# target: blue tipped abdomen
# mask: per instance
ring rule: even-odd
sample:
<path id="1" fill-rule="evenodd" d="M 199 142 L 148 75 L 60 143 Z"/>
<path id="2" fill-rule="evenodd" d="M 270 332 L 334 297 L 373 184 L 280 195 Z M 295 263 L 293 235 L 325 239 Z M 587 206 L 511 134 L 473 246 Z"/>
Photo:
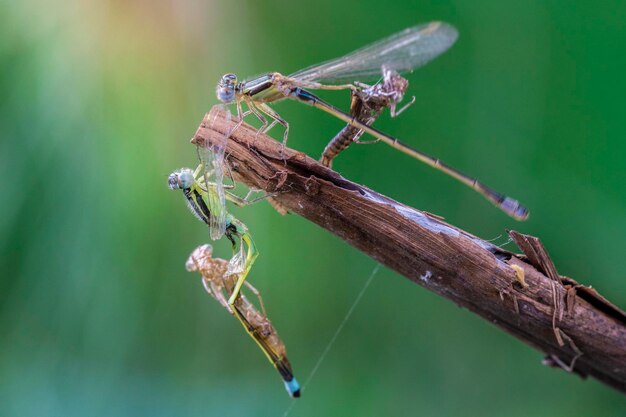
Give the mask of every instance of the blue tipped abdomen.
<path id="1" fill-rule="evenodd" d="M 300 397 L 300 386 L 295 377 L 290 381 L 284 381 L 285 387 L 290 396 L 296 398 Z"/>

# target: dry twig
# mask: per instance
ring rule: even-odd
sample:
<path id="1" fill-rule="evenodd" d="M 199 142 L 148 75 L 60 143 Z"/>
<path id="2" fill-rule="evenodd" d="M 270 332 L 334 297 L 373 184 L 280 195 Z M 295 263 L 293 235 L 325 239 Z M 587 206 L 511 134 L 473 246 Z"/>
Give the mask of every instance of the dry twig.
<path id="1" fill-rule="evenodd" d="M 511 231 L 511 235 L 525 255 L 517 255 L 497 247 L 447 223 L 433 215 L 413 209 L 348 180 L 303 154 L 289 149 L 282 149 L 281 144 L 244 124 L 231 135 L 227 145 L 228 163 L 237 180 L 249 186 L 277 194 L 275 198 L 281 205 L 330 231 L 373 258 L 418 284 L 468 309 L 547 355 L 546 363 L 584 376 L 589 375 L 626 394 L 626 314 L 590 288 L 582 286 L 569 278 L 560 276 L 538 239 Z M 192 141 L 199 144 L 217 139 L 231 129 L 231 120 L 218 115 L 210 127 L 206 116 Z M 519 285 L 519 276 L 524 277 L 527 288 Z"/>

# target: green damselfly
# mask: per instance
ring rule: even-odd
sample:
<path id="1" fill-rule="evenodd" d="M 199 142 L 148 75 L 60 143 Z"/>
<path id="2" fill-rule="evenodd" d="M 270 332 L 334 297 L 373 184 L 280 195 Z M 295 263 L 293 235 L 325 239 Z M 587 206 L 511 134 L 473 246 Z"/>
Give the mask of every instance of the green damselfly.
<path id="1" fill-rule="evenodd" d="M 205 144 L 197 146 L 200 163 L 196 169 L 183 168 L 172 173 L 168 178 L 168 185 L 170 189 L 181 189 L 185 195 L 189 208 L 195 216 L 209 226 L 209 233 L 212 240 L 217 240 L 225 236 L 231 242 L 233 249 L 232 270 L 240 274 L 240 280 L 228 302 L 232 305 L 257 255 L 256 248 L 246 226 L 227 211 L 225 203 L 226 199 L 240 206 L 246 206 L 249 202 L 226 190 L 224 183 L 224 157 L 225 147 L 229 134 L 225 134 L 220 142 L 209 145 Z"/>
<path id="2" fill-rule="evenodd" d="M 452 46 L 458 37 L 458 31 L 452 26 L 442 22 L 431 22 L 409 28 L 339 58 L 299 71 L 288 76 L 275 72 L 268 73 L 253 79 L 239 82 L 236 75 L 231 73 L 225 74 L 219 81 L 216 92 L 219 100 L 226 104 L 232 103 L 236 105 L 240 124 L 248 114 L 253 114 L 262 122 L 261 131 L 266 132 L 278 123 L 285 127 L 282 143 L 286 144 L 290 125 L 274 110 L 267 104 L 288 98 L 316 107 L 365 132 L 377 139 L 451 176 L 475 190 L 510 216 L 518 220 L 525 220 L 529 213 L 518 201 L 498 192 L 442 162 L 401 142 L 397 139 L 363 122 L 356 117 L 348 114 L 321 99 L 307 89 L 360 91 L 359 83 L 374 78 L 380 78 L 383 68 L 401 73 L 411 71 L 426 64 Z M 247 112 L 242 110 L 243 102 L 248 108 Z"/>

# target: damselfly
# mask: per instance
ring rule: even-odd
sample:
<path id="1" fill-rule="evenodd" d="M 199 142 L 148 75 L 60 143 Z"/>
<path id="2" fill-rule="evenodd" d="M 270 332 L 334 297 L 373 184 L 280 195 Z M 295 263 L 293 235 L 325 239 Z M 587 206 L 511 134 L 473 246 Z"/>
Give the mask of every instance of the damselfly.
<path id="1" fill-rule="evenodd" d="M 231 263 L 231 272 L 239 274 L 238 282 L 228 303 L 233 304 L 250 269 L 258 254 L 253 241 L 245 225 L 225 210 L 223 206 L 214 204 L 213 200 L 218 200 L 216 188 L 213 184 L 205 184 L 200 165 L 194 172 L 188 168 L 183 168 L 171 174 L 168 179 L 169 189 L 182 189 L 189 207 L 196 217 L 210 226 L 216 222 L 214 217 L 224 216 L 224 235 L 231 242 L 234 254 Z"/>
<path id="2" fill-rule="evenodd" d="M 250 336 L 257 344 L 266 356 L 272 365 L 276 368 L 284 382 L 287 392 L 293 397 L 300 397 L 300 387 L 293 374 L 291 365 L 286 355 L 286 349 L 276 330 L 268 319 L 260 292 L 249 283 L 245 282 L 246 287 L 257 297 L 261 311 L 242 293 L 237 298 L 232 306 L 227 300 L 232 294 L 238 280 L 237 274 L 228 273 L 232 269 L 231 262 L 221 259 L 212 257 L 212 247 L 208 244 L 197 247 L 186 262 L 186 269 L 191 272 L 198 271 L 202 277 L 202 282 L 207 292 L 240 321 Z"/>
<path id="3" fill-rule="evenodd" d="M 284 126 L 283 144 L 288 140 L 289 124 L 267 104 L 287 98 L 302 102 L 318 108 L 355 127 L 371 135 L 375 138 L 451 176 L 475 190 L 509 215 L 518 220 L 525 220 L 528 216 L 528 211 L 518 201 L 499 193 L 476 180 L 447 165 L 438 159 L 425 154 L 374 128 L 317 97 L 305 89 L 341 90 L 346 89 L 359 90 L 358 83 L 374 78 L 380 78 L 383 66 L 387 69 L 401 73 L 410 71 L 424 65 L 445 51 L 456 41 L 458 34 L 455 28 L 443 22 L 432 22 L 412 27 L 339 58 L 285 76 L 277 72 L 272 72 L 248 81 L 238 82 L 236 75 L 231 73 L 224 75 L 218 83 L 217 92 L 218 99 L 224 103 L 235 103 L 240 123 L 247 114 L 253 114 L 262 122 L 261 131 L 266 132 L 278 123 Z M 243 112 L 241 103 L 247 104 L 248 110 Z"/>
<path id="4" fill-rule="evenodd" d="M 224 156 L 224 146 L 229 135 L 225 134 L 222 143 L 216 143 L 210 146 L 204 144 L 197 146 L 201 162 L 194 172 L 188 168 L 183 168 L 171 174 L 168 179 L 168 185 L 170 189 L 181 189 L 192 212 L 199 219 L 209 226 L 210 236 L 214 241 L 224 236 L 232 243 L 233 255 L 230 272 L 238 274 L 238 280 L 231 296 L 228 301 L 229 305 L 233 305 L 258 253 L 246 225 L 227 212 L 225 202 L 226 198 L 240 207 L 251 203 L 247 199 L 241 198 L 231 192 L 226 190 L 223 182 Z"/>

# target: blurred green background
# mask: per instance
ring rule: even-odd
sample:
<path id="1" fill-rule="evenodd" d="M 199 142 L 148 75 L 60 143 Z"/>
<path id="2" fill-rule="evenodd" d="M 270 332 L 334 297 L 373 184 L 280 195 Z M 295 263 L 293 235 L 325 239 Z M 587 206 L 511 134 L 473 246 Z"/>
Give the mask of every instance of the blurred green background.
<path id="1" fill-rule="evenodd" d="M 408 77 L 418 101 L 397 120 L 381 119 L 378 127 L 523 201 L 533 212 L 527 223 L 515 223 L 467 188 L 383 145 L 353 147 L 337 159 L 335 168 L 349 178 L 412 206 L 447 217 L 448 221 L 496 244 L 506 244 L 505 229 L 510 228 L 540 236 L 561 272 L 593 286 L 622 307 L 626 307 L 624 240 L 626 233 L 626 181 L 623 163 L 626 146 L 626 3 L 577 1 L 378 1 L 168 1 L 94 1 L 34 2 L 0 1 L 0 175 L 3 184 L 0 211 L 0 416 L 281 416 L 290 402 L 276 373 L 233 318 L 204 293 L 198 276 L 186 272 L 183 265 L 192 248 L 208 240 L 207 229 L 188 212 L 181 194 L 167 190 L 166 178 L 173 169 L 196 164 L 196 153 L 189 140 L 206 111 L 215 103 L 214 85 L 224 72 L 237 72 L 242 78 L 273 70 L 287 73 L 339 55 L 419 22 L 445 20 L 459 28 L 460 39 L 448 53 Z M 290 414 L 296 416 L 350 415 L 375 416 L 429 415 L 534 416 L 614 415 L 626 412 L 626 398 L 600 384 L 539 365 L 542 355 L 449 302 L 382 268 L 327 358 Z M 249 278 L 262 293 L 300 381 L 305 380 L 376 263 L 330 234 L 296 216 L 281 217 L 265 202 L 232 212 L 248 224 L 262 253 Z M 316 157 L 342 125 L 327 114 L 287 101 L 274 107 L 291 123 L 290 146 Z M 345 92 L 324 96 L 345 108 L 348 101 Z M 216 255 L 230 256 L 227 242 L 217 242 Z"/>

